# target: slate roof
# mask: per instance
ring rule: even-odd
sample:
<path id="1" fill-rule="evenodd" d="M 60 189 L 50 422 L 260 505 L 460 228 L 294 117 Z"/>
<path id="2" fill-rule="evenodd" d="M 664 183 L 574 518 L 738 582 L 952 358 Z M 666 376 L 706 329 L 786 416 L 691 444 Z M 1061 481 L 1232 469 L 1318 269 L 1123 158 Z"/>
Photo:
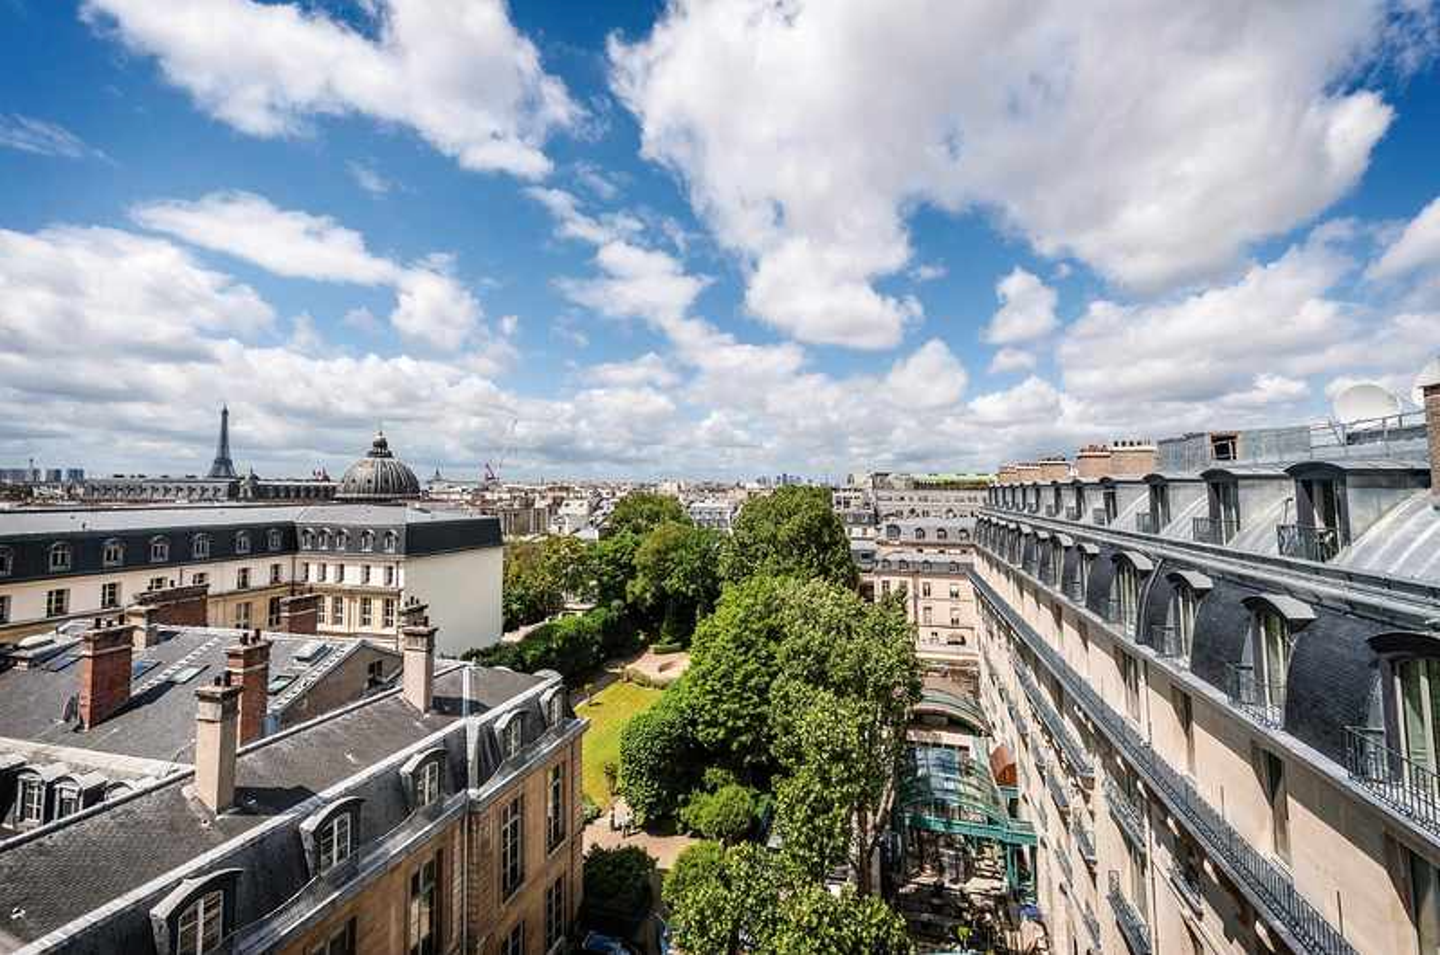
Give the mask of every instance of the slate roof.
<path id="1" fill-rule="evenodd" d="M 498 707 L 554 677 L 456 665 L 435 677 L 435 710 L 422 716 L 395 689 L 259 742 L 242 751 L 237 760 L 236 810 L 215 817 L 192 795 L 192 772 L 179 773 L 152 787 L 0 844 L 0 909 L 22 912 L 0 928 L 24 944 L 90 916 L 94 922 L 59 946 L 66 953 L 153 952 L 148 910 L 184 876 L 240 866 L 238 926 L 265 916 L 311 881 L 297 831 L 300 820 L 320 807 L 319 794 L 362 796 L 361 842 L 389 832 L 410 814 L 397 774 L 375 770 L 448 727 L 455 728 L 438 743 L 447 750 L 449 793 L 467 785 L 464 723 L 460 721 L 465 670 L 470 670 L 468 712 L 472 715 Z M 143 887 L 144 899 L 127 899 L 112 912 L 95 911 Z M 543 735 L 542 721 L 528 722 L 527 744 Z M 213 852 L 192 873 L 175 871 Z M 288 816 L 269 829 L 265 824 Z"/>

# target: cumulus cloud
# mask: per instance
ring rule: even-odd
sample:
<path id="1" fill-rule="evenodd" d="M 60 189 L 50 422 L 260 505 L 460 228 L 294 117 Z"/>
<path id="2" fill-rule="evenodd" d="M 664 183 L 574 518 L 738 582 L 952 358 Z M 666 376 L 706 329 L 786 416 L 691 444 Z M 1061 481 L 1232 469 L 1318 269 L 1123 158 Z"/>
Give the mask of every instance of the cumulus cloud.
<path id="1" fill-rule="evenodd" d="M 662 388 L 671 388 L 679 382 L 680 377 L 665 359 L 652 351 L 628 361 L 604 363 L 591 366 L 584 370 L 584 379 L 598 385 L 608 387 L 631 387 L 653 385 Z"/>
<path id="2" fill-rule="evenodd" d="M 893 346 L 920 312 L 919 303 L 876 290 L 877 281 L 907 267 L 912 253 L 904 215 L 925 202 L 953 212 L 987 209 L 1045 256 L 1076 257 L 1130 290 L 1161 291 L 1222 273 L 1258 239 L 1285 232 L 1322 211 L 1356 184 L 1393 115 L 1380 95 L 1351 83 L 1365 65 L 1389 56 L 1399 38 L 1387 27 L 1401 0 L 1333 0 L 1305 8 L 1259 3 L 1077 3 L 1054 0 L 1026 6 L 851 2 L 775 4 L 766 0 L 675 0 L 646 37 L 610 41 L 612 87 L 640 122 L 643 154 L 682 175 L 695 210 L 746 269 L 746 306 L 763 321 L 802 341 L 880 348 Z"/>
<path id="3" fill-rule="evenodd" d="M 985 331 L 985 340 L 993 344 L 1009 344 L 1033 340 L 1049 334 L 1057 325 L 1055 310 L 1058 295 L 1035 275 L 1021 268 L 1017 267 L 996 285 L 996 294 L 1002 305 L 992 318 Z"/>
<path id="4" fill-rule="evenodd" d="M 964 392 L 968 382 L 966 370 L 946 344 L 938 339 L 931 339 L 910 355 L 894 364 L 886 380 L 886 389 L 899 405 L 923 409 L 930 409 L 950 405 L 957 401 Z"/>
<path id="5" fill-rule="evenodd" d="M 394 188 L 394 184 L 382 175 L 373 166 L 352 160 L 346 163 L 347 169 L 359 187 L 373 196 L 382 196 L 387 194 Z"/>
<path id="6" fill-rule="evenodd" d="M 453 257 L 435 253 L 407 266 L 371 253 L 362 234 L 341 225 L 330 217 L 278 208 L 263 197 L 243 192 L 212 193 L 196 201 L 168 200 L 139 205 L 131 210 L 131 218 L 142 227 L 173 236 L 200 247 L 238 257 L 280 276 L 395 288 L 397 304 L 389 319 L 400 333 L 442 348 L 456 349 L 479 330 L 483 311 L 476 297 L 453 277 Z"/>
<path id="7" fill-rule="evenodd" d="M 179 8 L 168 0 L 85 0 L 81 15 L 91 24 L 114 33 L 130 50 L 156 58 L 167 81 L 188 92 L 200 108 L 246 134 L 269 137 L 303 134 L 314 117 L 354 114 L 409 128 L 466 169 L 504 172 L 530 179 L 544 177 L 552 168 L 542 146 L 551 131 L 573 127 L 582 115 L 560 80 L 544 72 L 536 47 L 515 29 L 503 0 L 380 0 L 375 4 L 376 34 L 373 40 L 326 14 L 296 5 L 234 0 L 211 0 L 201 7 Z"/>
<path id="8" fill-rule="evenodd" d="M 1415 218 L 1408 223 L 1395 241 L 1387 247 L 1382 255 L 1367 271 L 1368 276 L 1375 279 L 1385 279 L 1392 278 L 1424 268 L 1440 264 L 1440 197 L 1429 203 Z"/>
<path id="9" fill-rule="evenodd" d="M 990 364 L 989 369 L 991 373 L 1003 373 L 1033 369 L 1036 364 L 1036 356 L 1031 352 L 1019 348 L 1005 347 L 997 351 Z"/>

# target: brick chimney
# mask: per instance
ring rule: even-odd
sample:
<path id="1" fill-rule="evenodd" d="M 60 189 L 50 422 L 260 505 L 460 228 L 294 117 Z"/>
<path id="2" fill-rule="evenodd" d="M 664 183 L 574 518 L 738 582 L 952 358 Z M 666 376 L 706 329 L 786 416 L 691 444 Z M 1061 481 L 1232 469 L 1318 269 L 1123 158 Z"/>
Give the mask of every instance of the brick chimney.
<path id="1" fill-rule="evenodd" d="M 78 707 L 81 722 L 87 730 L 102 722 L 123 707 L 129 701 L 132 676 L 132 637 L 130 625 L 115 619 L 105 620 L 97 618 L 92 628 L 81 635 L 79 676 L 80 684 Z"/>
<path id="2" fill-rule="evenodd" d="M 431 711 L 433 700 L 434 652 L 436 628 L 430 625 L 425 611 L 426 605 L 412 602 L 404 607 L 402 614 L 401 642 L 403 663 L 402 684 L 404 698 L 422 714 Z"/>
<path id="3" fill-rule="evenodd" d="M 222 677 L 217 677 L 214 684 L 200 687 L 196 691 L 198 706 L 195 749 L 195 784 L 198 798 L 216 814 L 229 810 L 234 805 L 237 743 L 237 718 L 242 687 L 232 684 L 229 671 Z"/>
<path id="4" fill-rule="evenodd" d="M 1440 508 L 1440 377 L 1421 384 L 1427 425 L 1431 474 L 1431 501 L 1436 508 Z"/>
<path id="5" fill-rule="evenodd" d="M 267 705 L 271 643 L 261 637 L 260 629 L 244 634 L 239 643 L 226 648 L 226 671 L 232 683 L 240 687 L 239 718 L 239 745 L 244 745 L 258 738 L 263 734 Z"/>
<path id="6" fill-rule="evenodd" d="M 1084 480 L 1094 480 L 1111 475 L 1112 452 L 1109 446 L 1101 445 L 1090 445 L 1081 449 L 1077 455 L 1075 464 L 1078 477 Z"/>
<path id="7" fill-rule="evenodd" d="M 1073 475 L 1069 461 L 1063 457 L 1042 458 L 1038 463 L 1039 469 L 1038 480 L 1046 483 L 1059 481 L 1064 482 L 1070 481 Z"/>
<path id="8" fill-rule="evenodd" d="M 1128 440 L 1111 443 L 1111 477 L 1142 477 L 1153 472 L 1156 466 L 1157 450 L 1153 442 L 1146 440 Z"/>
<path id="9" fill-rule="evenodd" d="M 281 630 L 287 633 L 313 635 L 318 632 L 318 608 L 321 595 L 312 592 L 308 592 L 281 598 Z"/>

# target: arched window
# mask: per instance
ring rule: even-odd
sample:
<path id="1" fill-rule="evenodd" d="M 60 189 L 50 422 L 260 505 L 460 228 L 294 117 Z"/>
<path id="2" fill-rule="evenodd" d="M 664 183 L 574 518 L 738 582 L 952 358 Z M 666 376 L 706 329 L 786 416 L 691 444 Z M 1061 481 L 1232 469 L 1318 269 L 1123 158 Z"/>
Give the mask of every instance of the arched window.
<path id="1" fill-rule="evenodd" d="M 72 553 L 70 545 L 59 541 L 51 546 L 49 554 L 49 569 L 51 573 L 69 571 L 72 566 Z"/>
<path id="2" fill-rule="evenodd" d="M 224 892 L 218 889 L 201 895 L 181 913 L 177 922 L 175 952 L 179 955 L 202 955 L 218 950 L 223 937 L 224 907 Z"/>
<path id="3" fill-rule="evenodd" d="M 1199 595 L 1187 581 L 1180 580 L 1175 582 L 1168 605 L 1166 629 L 1158 643 L 1157 649 L 1162 655 L 1189 661 L 1192 650 Z"/>
<path id="4" fill-rule="evenodd" d="M 1127 636 L 1135 636 L 1138 623 L 1141 583 L 1140 573 L 1135 565 L 1128 560 L 1123 559 L 1116 561 L 1116 571 L 1112 584 L 1109 609 L 1109 619 Z"/>
<path id="5" fill-rule="evenodd" d="M 1232 667 L 1230 692 L 1233 700 L 1262 722 L 1277 726 L 1283 725 L 1289 667 L 1296 631 L 1314 619 L 1314 611 L 1302 602 L 1284 594 L 1262 594 L 1244 600 L 1251 613 L 1250 631 L 1239 664 Z"/>
<path id="6" fill-rule="evenodd" d="M 310 528 L 304 528 L 301 533 L 301 545 L 303 549 L 310 550 L 315 549 L 316 537 L 315 531 Z"/>
<path id="7" fill-rule="evenodd" d="M 942 527 L 936 529 L 936 540 L 948 540 L 948 530 Z"/>
<path id="8" fill-rule="evenodd" d="M 927 538 L 923 528 L 917 527 L 914 531 L 914 538 L 918 541 L 923 541 Z"/>
<path id="9" fill-rule="evenodd" d="M 332 537 L 332 532 L 327 528 L 319 530 L 318 537 L 318 549 L 323 551 L 330 549 Z"/>
<path id="10" fill-rule="evenodd" d="M 167 537 L 161 536 L 151 537 L 150 544 L 150 562 L 163 562 L 169 560 L 169 542 Z"/>
<path id="11" fill-rule="evenodd" d="M 102 548 L 102 562 L 105 567 L 114 567 L 121 566 L 124 561 L 124 544 L 120 539 L 112 538 L 105 541 Z"/>
<path id="12" fill-rule="evenodd" d="M 374 548 L 374 531 L 367 529 L 362 531 L 359 538 L 361 552 L 373 552 Z"/>
<path id="13" fill-rule="evenodd" d="M 349 858 L 352 851 L 352 814 L 348 812 L 339 812 L 319 831 L 317 842 L 319 872 L 325 872 Z"/>
<path id="14" fill-rule="evenodd" d="M 234 548 L 236 555 L 243 555 L 251 553 L 251 540 L 249 532 L 241 530 L 235 534 Z"/>
<path id="15" fill-rule="evenodd" d="M 192 559 L 200 560 L 210 558 L 211 540 L 209 534 L 195 534 L 192 539 Z"/>
<path id="16" fill-rule="evenodd" d="M 21 775 L 18 781 L 18 793 L 16 813 L 16 822 L 30 824 L 39 824 L 44 821 L 45 811 L 45 783 L 37 773 L 28 772 Z"/>
<path id="17" fill-rule="evenodd" d="M 281 531 L 277 528 L 272 528 L 267 531 L 267 544 L 268 550 L 275 552 L 281 550 L 283 542 Z"/>
<path id="18" fill-rule="evenodd" d="M 349 533 L 343 529 L 336 532 L 335 539 L 335 550 L 346 550 L 349 546 Z"/>
<path id="19" fill-rule="evenodd" d="M 398 536 L 394 530 L 385 532 L 383 540 L 383 548 L 385 553 L 395 553 L 398 546 Z"/>

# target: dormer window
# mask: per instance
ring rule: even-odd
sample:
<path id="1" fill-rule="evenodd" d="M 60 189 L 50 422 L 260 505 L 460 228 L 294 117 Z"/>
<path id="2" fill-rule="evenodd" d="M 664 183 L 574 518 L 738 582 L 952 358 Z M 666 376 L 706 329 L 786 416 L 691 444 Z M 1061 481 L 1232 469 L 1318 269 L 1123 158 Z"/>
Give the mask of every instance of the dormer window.
<path id="1" fill-rule="evenodd" d="M 318 867 L 320 872 L 325 872 L 347 859 L 352 852 L 351 814 L 347 812 L 340 812 L 329 823 L 321 828 L 318 838 Z"/>
<path id="2" fill-rule="evenodd" d="M 10 576 L 13 571 L 13 551 L 7 547 L 0 547 L 0 577 Z"/>
<path id="3" fill-rule="evenodd" d="M 359 539 L 360 546 L 360 550 L 367 553 L 374 551 L 375 536 L 373 531 L 367 529 L 361 532 Z"/>
<path id="4" fill-rule="evenodd" d="M 341 530 L 336 533 L 335 540 L 335 548 L 338 550 L 344 550 L 348 549 L 349 543 L 349 535 L 347 531 Z"/>
<path id="5" fill-rule="evenodd" d="M 192 559 L 201 560 L 210 558 L 210 537 L 206 534 L 196 534 L 192 539 Z"/>
<path id="6" fill-rule="evenodd" d="M 280 530 L 276 528 L 272 528 L 267 531 L 267 547 L 269 551 L 276 552 L 280 551 L 283 543 L 282 534 Z"/>
<path id="7" fill-rule="evenodd" d="M 322 529 L 318 535 L 318 549 L 323 551 L 330 549 L 332 537 L 330 529 Z"/>
<path id="8" fill-rule="evenodd" d="M 383 548 L 386 553 L 396 553 L 398 545 L 398 535 L 393 531 L 386 531 L 383 540 Z"/>
<path id="9" fill-rule="evenodd" d="M 441 764 L 438 759 L 428 761 L 422 765 L 416 778 L 415 804 L 417 808 L 431 805 L 439 801 L 440 793 L 440 776 Z"/>
<path id="10" fill-rule="evenodd" d="M 944 528 L 937 528 L 936 533 L 936 540 L 948 540 L 948 531 Z"/>
<path id="11" fill-rule="evenodd" d="M 224 908 L 224 891 L 216 890 L 202 895 L 182 912 L 177 923 L 175 946 L 176 955 L 203 955 L 219 950 L 223 936 Z"/>
<path id="12" fill-rule="evenodd" d="M 523 745 L 523 715 L 516 713 L 505 728 L 504 739 L 504 749 L 507 759 L 518 755 Z"/>
<path id="13" fill-rule="evenodd" d="M 55 818 L 59 819 L 78 813 L 81 808 L 81 798 L 79 785 L 69 779 L 60 783 L 56 788 L 56 795 Z"/>
<path id="14" fill-rule="evenodd" d="M 310 528 L 305 528 L 301 533 L 301 545 L 303 549 L 310 550 L 315 549 L 316 539 L 316 535 L 314 530 Z"/>
<path id="15" fill-rule="evenodd" d="M 153 563 L 164 562 L 169 559 L 169 543 L 168 538 L 161 536 L 157 536 L 150 539 L 150 561 Z"/>
<path id="16" fill-rule="evenodd" d="M 245 555 L 251 553 L 251 541 L 249 533 L 245 531 L 240 531 L 235 534 L 234 550 L 237 555 Z"/>
<path id="17" fill-rule="evenodd" d="M 917 527 L 914 532 L 914 538 L 918 541 L 923 541 L 927 538 L 924 529 Z"/>
<path id="18" fill-rule="evenodd" d="M 105 541 L 102 550 L 102 562 L 105 567 L 113 567 L 122 566 L 124 559 L 124 545 L 122 541 L 113 538 Z"/>
<path id="19" fill-rule="evenodd" d="M 19 784 L 18 806 L 16 816 L 18 822 L 26 824 L 39 824 L 44 821 L 45 803 L 45 783 L 36 773 L 20 777 Z"/>
<path id="20" fill-rule="evenodd" d="M 66 543 L 54 543 L 51 548 L 49 554 L 49 569 L 51 573 L 69 571 L 72 566 L 72 553 L 70 545 Z"/>

